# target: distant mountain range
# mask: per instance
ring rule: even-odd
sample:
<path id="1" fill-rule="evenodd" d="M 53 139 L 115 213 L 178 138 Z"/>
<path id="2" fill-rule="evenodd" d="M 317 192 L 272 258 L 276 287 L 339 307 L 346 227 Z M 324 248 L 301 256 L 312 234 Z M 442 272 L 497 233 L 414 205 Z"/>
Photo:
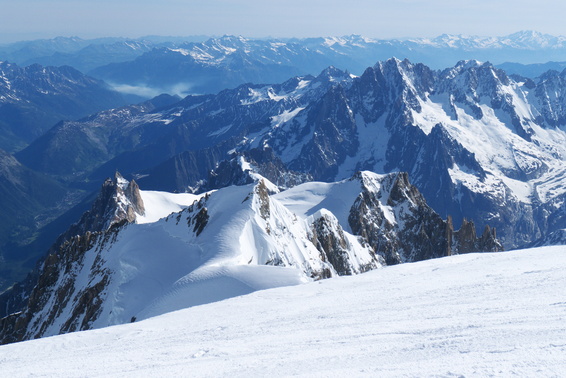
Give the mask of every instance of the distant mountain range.
<path id="1" fill-rule="evenodd" d="M 192 96 L 159 108 L 138 105 L 100 113 L 82 120 L 61 123 L 15 156 L 31 168 L 69 182 L 99 182 L 117 169 L 129 176 L 139 177 L 140 186 L 159 190 L 182 191 L 198 188 L 209 172 L 232 153 L 269 149 L 270 153 L 258 154 L 261 164 L 276 158 L 286 170 L 310 175 L 314 180 L 333 181 L 349 177 L 359 170 L 371 170 L 379 173 L 406 171 L 434 209 L 443 216 L 452 215 L 458 227 L 466 216 L 482 227 L 488 223 L 496 227 L 507 248 L 523 245 L 563 226 L 566 219 L 561 209 L 565 201 L 564 172 L 566 109 L 562 94 L 566 89 L 565 76 L 551 71 L 537 81 L 512 79 L 492 65 L 464 60 L 451 69 L 435 71 L 423 65 L 391 59 L 367 69 L 362 76 L 356 78 L 335 68 L 325 70 L 318 77 L 306 76 L 293 78 L 280 85 L 246 85 L 214 95 Z"/>
<path id="2" fill-rule="evenodd" d="M 245 83 L 277 83 L 295 75 L 315 74 L 331 65 L 358 75 L 377 61 L 395 57 L 423 63 L 435 69 L 450 67 L 460 60 L 474 59 L 490 62 L 497 65 L 509 62 L 527 65 L 566 61 L 566 38 L 553 36 L 532 31 L 524 31 L 501 37 L 482 37 L 445 34 L 435 38 L 420 38 L 400 40 L 385 40 L 368 38 L 357 35 L 338 37 L 295 39 L 267 39 L 257 40 L 231 36 L 207 39 L 203 37 L 169 38 L 148 37 L 132 40 L 113 38 L 90 40 L 58 37 L 54 39 L 23 42 L 0 47 L 0 60 L 12 61 L 22 65 L 36 63 L 55 66 L 70 65 L 97 78 L 105 80 L 124 93 L 136 94 L 148 98 L 163 93 L 183 95 L 213 93 Z M 540 74 L 543 67 L 522 68 L 517 66 L 507 65 L 511 73 L 520 74 L 531 78 Z"/>
<path id="3" fill-rule="evenodd" d="M 502 37 L 474 37 L 443 35 L 433 39 L 387 40 L 377 40 L 354 35 L 345 37 L 298 39 L 284 41 L 274 40 L 256 40 L 228 36 L 212 39 L 199 43 L 187 43 L 172 47 L 159 47 L 143 54 L 132 61 L 111 64 L 94 69 L 90 74 L 134 93 L 158 93 L 163 92 L 180 94 L 201 93 L 215 93 L 225 88 L 232 88 L 247 82 L 260 83 L 270 83 L 279 82 L 290 76 L 297 75 L 314 74 L 331 65 L 358 75 L 378 60 L 384 60 L 394 57 L 423 63 L 437 69 L 449 67 L 461 60 L 474 59 L 500 64 L 507 62 L 527 64 L 566 60 L 566 38 L 525 31 Z"/>
<path id="4" fill-rule="evenodd" d="M 0 61 L 0 148 L 12 152 L 24 147 L 33 140 L 41 135 L 56 123 L 62 120 L 76 119 L 98 111 L 127 104 L 127 100 L 101 81 L 85 75 L 71 67 L 45 67 L 35 64 L 25 67 L 21 67 L 15 64 Z"/>
<path id="5" fill-rule="evenodd" d="M 115 38 L 102 38 L 85 40 L 77 37 L 58 37 L 51 39 L 47 39 L 17 42 L 0 46 L 0 60 L 4 60 L 24 66 L 38 63 L 45 66 L 58 66 L 69 65 L 83 72 L 87 72 L 99 66 L 115 62 L 131 60 L 154 47 L 163 46 L 174 46 L 179 43 L 194 41 L 195 42 L 205 40 L 209 37 L 188 37 L 184 38 L 174 37 L 167 37 L 148 36 L 137 39 Z"/>
<path id="6" fill-rule="evenodd" d="M 533 79 L 537 78 L 547 72 L 553 70 L 551 71 L 563 72 L 566 68 L 566 62 L 554 62 L 538 63 L 530 64 L 512 63 L 508 62 L 497 65 L 497 67 L 503 70 L 510 75 L 517 75 Z"/>
<path id="7" fill-rule="evenodd" d="M 0 338 L 6 342 L 132 321 L 183 307 L 215 300 L 212 289 L 227 282 L 236 285 L 230 296 L 263 288 L 367 271 L 381 266 L 475 251 L 494 251 L 526 245 L 563 244 L 566 219 L 566 71 L 549 70 L 532 78 L 509 74 L 490 63 L 464 59 L 444 70 L 392 57 L 348 72 L 327 63 L 353 67 L 379 54 L 408 51 L 451 58 L 460 55 L 511 51 L 515 54 L 561 53 L 564 39 L 526 32 L 503 38 L 470 38 L 443 36 L 433 40 L 376 41 L 358 36 L 279 41 L 227 37 L 153 48 L 131 61 L 106 65 L 91 71 L 112 79 L 115 86 L 152 90 L 157 86 L 209 93 L 178 96 L 163 94 L 133 105 L 124 105 L 123 98 L 100 81 L 69 67 L 18 66 L 2 62 L 1 105 L 35 118 L 52 111 L 53 127 L 30 123 L 28 127 L 8 115 L 0 132 L 10 149 L 0 153 L 0 232 L 0 287 L 5 288 L 41 255 L 49 252 L 26 279 L 0 296 L 0 323 Z M 277 77 L 278 84 L 260 83 Z M 307 73 L 321 65 L 316 76 Z M 64 39 L 56 43 L 68 48 Z"/>
<path id="8" fill-rule="evenodd" d="M 81 203 L 107 177 L 118 169 L 130 178 L 134 177 L 144 189 L 197 192 L 250 182 L 245 176 L 232 176 L 231 159 L 239 153 L 258 168 L 258 172 L 283 189 L 311 180 L 334 181 L 350 177 L 358 170 L 370 170 L 380 173 L 406 171 L 432 207 L 443 217 L 452 216 L 457 228 L 467 217 L 480 227 L 488 224 L 496 229 L 506 248 L 524 245 L 564 227 L 564 158 L 566 111 L 564 101 L 565 75 L 552 70 L 535 80 L 508 76 L 493 66 L 472 61 L 463 61 L 451 69 L 436 71 L 423 65 L 392 59 L 369 68 L 359 78 L 335 68 L 327 68 L 316 77 L 308 75 L 295 77 L 276 85 L 247 84 L 212 95 L 178 97 L 163 95 L 143 103 L 100 112 L 79 120 L 59 122 L 14 156 L 6 154 L 5 169 L 0 172 L 3 214 L 0 250 L 6 283 L 21 275 L 55 238 L 89 206 L 89 201 Z M 71 68 L 57 69 L 32 66 L 25 69 L 3 63 L 20 73 L 20 79 L 13 81 L 5 99 L 8 103 L 15 94 L 26 100 L 12 103 L 36 109 L 49 98 L 64 100 L 48 108 L 74 110 L 65 94 L 82 100 L 86 107 L 101 106 L 99 102 L 119 97 Z M 41 201 L 29 200 L 37 186 L 51 187 Z M 36 84 L 15 86 L 27 80 Z M 35 110 L 28 115 L 42 114 Z"/>

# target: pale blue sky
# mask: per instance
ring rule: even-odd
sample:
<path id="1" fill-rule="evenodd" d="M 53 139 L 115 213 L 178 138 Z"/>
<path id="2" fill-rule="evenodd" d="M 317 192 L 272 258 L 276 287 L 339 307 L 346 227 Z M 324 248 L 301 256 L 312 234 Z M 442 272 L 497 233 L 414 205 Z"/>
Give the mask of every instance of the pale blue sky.
<path id="1" fill-rule="evenodd" d="M 505 35 L 521 30 L 534 30 L 555 35 L 566 35 L 566 25 L 564 21 L 566 2 L 554 0 L 468 0 L 464 1 L 432 0 L 360 0 L 356 1 L 336 0 L 246 0 L 240 1 L 214 0 L 0 0 L 0 42 L 40 38 L 49 38 L 60 35 L 88 38 L 104 36 L 138 37 L 145 35 L 173 35 L 177 36 L 234 34 L 250 37 L 297 37 L 360 34 L 370 37 L 383 38 L 412 37 L 432 37 L 444 33 L 488 36 Z"/>

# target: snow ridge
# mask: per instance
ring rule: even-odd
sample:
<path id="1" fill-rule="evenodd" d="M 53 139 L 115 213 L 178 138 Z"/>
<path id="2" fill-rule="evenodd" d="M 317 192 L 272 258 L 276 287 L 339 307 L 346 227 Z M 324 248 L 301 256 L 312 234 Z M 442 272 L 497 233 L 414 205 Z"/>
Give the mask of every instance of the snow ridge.
<path id="1" fill-rule="evenodd" d="M 335 183 L 306 183 L 282 192 L 273 184 L 256 174 L 257 181 L 247 185 L 226 187 L 199 195 L 175 195 L 167 193 L 137 191 L 144 202 L 144 216 L 139 211 L 133 219 L 126 217 L 116 221 L 108 228 L 71 237 L 46 258 L 39 276 L 39 281 L 24 312 L 12 315 L 2 321 L 19 327 L 6 326 L 1 339 L 6 342 L 121 324 L 272 287 L 293 285 L 343 275 L 359 274 L 389 264 L 419 260 L 483 249 L 475 237 L 464 239 L 426 205 L 421 195 L 408 183 L 406 174 L 379 175 L 369 172 L 361 172 L 350 179 Z M 112 188 L 119 193 L 126 192 L 134 184 L 117 175 Z M 462 246 L 473 245 L 467 249 L 451 249 L 452 237 Z M 158 220 L 153 219 L 177 207 L 183 208 Z M 240 168 L 245 170 L 249 165 L 240 157 Z M 109 184 L 105 183 L 102 193 L 108 192 Z M 106 211 L 110 218 L 116 213 Z"/>
<path id="2" fill-rule="evenodd" d="M 188 364 L 193 376 L 292 375 L 467 376 L 513 375 L 524 376 L 565 376 L 566 370 L 563 362 L 565 331 L 563 326 L 564 298 L 559 289 L 565 286 L 566 255 L 562 247 L 543 247 L 495 254 L 470 254 L 390 267 L 361 275 L 263 291 L 215 303 L 190 308 L 131 324 L 1 346 L 2 372 L 13 377 L 26 377 L 30 375 L 74 376 L 86 373 L 93 376 L 186 375 Z"/>

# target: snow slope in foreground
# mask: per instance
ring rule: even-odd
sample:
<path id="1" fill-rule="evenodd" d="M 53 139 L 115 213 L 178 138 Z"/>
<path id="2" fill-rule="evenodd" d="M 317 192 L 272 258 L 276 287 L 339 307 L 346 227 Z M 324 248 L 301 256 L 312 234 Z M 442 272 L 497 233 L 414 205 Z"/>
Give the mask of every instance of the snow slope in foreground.
<path id="1" fill-rule="evenodd" d="M 356 276 L 336 278 L 298 286 L 278 288 L 178 311 L 135 323 L 91 331 L 73 333 L 0 347 L 1 374 L 12 377 L 34 375 L 45 376 L 180 376 L 274 376 L 285 375 L 330 376 L 356 375 L 391 376 L 566 376 L 566 334 L 566 246 L 555 246 L 493 254 L 469 254 L 389 267 Z"/>

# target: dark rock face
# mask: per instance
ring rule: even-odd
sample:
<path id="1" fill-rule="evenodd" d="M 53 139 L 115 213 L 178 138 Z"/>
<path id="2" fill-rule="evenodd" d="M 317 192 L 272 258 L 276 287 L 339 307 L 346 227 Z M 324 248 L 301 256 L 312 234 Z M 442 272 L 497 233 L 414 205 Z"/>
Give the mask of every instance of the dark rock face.
<path id="1" fill-rule="evenodd" d="M 209 172 L 207 179 L 203 184 L 192 190 L 195 192 L 201 192 L 233 185 L 244 185 L 249 184 L 257 180 L 257 175 L 264 177 L 276 185 L 282 190 L 292 187 L 305 182 L 312 181 L 312 177 L 308 174 L 298 172 L 288 169 L 280 159 L 276 156 L 271 148 L 267 147 L 262 149 L 257 148 L 235 154 L 230 160 L 224 160 L 218 163 L 217 167 Z"/>
<path id="2" fill-rule="evenodd" d="M 312 234 L 311 241 L 321 253 L 320 257 L 322 261 L 327 262 L 334 268 L 338 275 L 350 275 L 365 272 L 376 268 L 380 266 L 385 262 L 378 257 L 374 255 L 374 260 L 368 263 L 355 268 L 348 252 L 351 248 L 342 228 L 339 224 L 335 217 L 328 214 L 322 214 L 319 218 L 315 219 L 311 225 L 311 232 Z"/>
<path id="3" fill-rule="evenodd" d="M 536 241 L 530 244 L 528 247 L 538 247 L 543 246 L 564 245 L 566 249 L 566 228 L 564 229 L 560 229 L 553 232 L 547 236 Z"/>
<path id="4" fill-rule="evenodd" d="M 384 258 L 388 265 L 448 256 L 454 253 L 461 253 L 487 251 L 499 251 L 504 250 L 495 237 L 495 230 L 487 229 L 481 238 L 476 238 L 474 223 L 467 223 L 458 231 L 453 231 L 451 217 L 445 222 L 427 203 L 416 187 L 410 184 L 406 173 L 399 174 L 388 176 L 380 189 L 373 188 L 371 182 L 364 181 L 362 192 L 356 200 L 350 211 L 348 222 L 354 234 L 361 236 L 376 253 Z M 380 200 L 385 200 L 389 208 L 385 208 L 381 205 Z M 396 217 L 390 212 L 395 209 Z"/>
<path id="5" fill-rule="evenodd" d="M 541 103 L 541 113 L 540 117 L 537 121 L 540 123 L 545 123 L 552 127 L 557 127 L 566 124 L 566 107 L 565 103 L 566 97 L 566 69 L 560 73 L 551 69 L 545 73 L 540 77 L 541 81 L 536 85 L 535 92 Z"/>
<path id="6" fill-rule="evenodd" d="M 504 251 L 503 247 L 496 237 L 496 230 L 488 225 L 486 225 L 481 236 L 476 236 L 476 229 L 474 223 L 465 219 L 464 218 L 461 228 L 457 231 L 452 231 L 452 238 L 453 242 L 452 249 L 456 251 L 460 254 L 473 252 L 486 251 L 491 251 L 495 252 Z"/>
<path id="7" fill-rule="evenodd" d="M 116 223 L 106 232 L 88 232 L 81 236 L 76 236 L 65 242 L 48 255 L 41 266 L 36 285 L 30 293 L 25 307 L 22 311 L 14 313 L 0 320 L 0 344 L 4 344 L 41 337 L 45 331 L 68 301 L 73 293 L 74 287 L 74 267 L 83 263 L 84 252 L 92 248 L 96 243 L 107 242 L 116 235 L 117 230 L 128 222 L 124 219 L 122 222 Z M 89 324 L 96 316 L 100 303 L 95 296 L 105 287 L 104 278 L 100 282 L 96 282 L 81 294 L 79 303 L 75 307 L 72 315 L 61 329 L 61 333 L 89 329 Z M 46 302 L 53 288 L 57 288 L 57 302 L 48 307 Z M 38 333 L 30 334 L 30 329 L 36 329 Z M 96 266 L 93 266 L 93 273 L 101 273 L 96 271 Z M 44 316 L 38 317 L 39 313 L 43 312 Z M 58 282 L 62 278 L 66 282 Z"/>
<path id="8" fill-rule="evenodd" d="M 254 182 L 253 178 L 250 174 L 251 172 L 242 167 L 240 159 L 236 158 L 228 160 L 224 160 L 219 163 L 216 168 L 210 171 L 204 185 L 199 187 L 194 190 L 195 192 L 211 190 L 233 185 L 245 185 Z"/>
<path id="9" fill-rule="evenodd" d="M 314 104 L 312 109 L 307 115 L 305 132 L 313 137 L 301 148 L 301 158 L 289 164 L 291 169 L 301 172 L 307 172 L 321 180 L 330 181 L 338 174 L 337 166 L 345 161 L 346 156 L 351 155 L 357 150 L 358 144 L 355 134 L 355 122 L 351 111 L 348 105 L 343 86 L 335 86 L 329 90 L 321 100 Z M 278 138 L 287 138 L 284 134 Z"/>
<path id="10" fill-rule="evenodd" d="M 125 220 L 129 222 L 135 222 L 136 213 L 143 216 L 145 211 L 143 201 L 141 197 L 137 183 L 133 180 L 129 182 L 122 177 L 120 173 L 116 172 L 113 179 L 109 178 L 105 180 L 98 196 L 94 202 L 91 209 L 82 216 L 78 223 L 72 226 L 66 235 L 81 235 L 88 231 L 102 231 L 107 229 L 113 224 Z"/>
<path id="11" fill-rule="evenodd" d="M 197 201 L 187 208 L 187 213 L 197 213 L 192 216 L 188 218 L 188 227 L 198 236 L 200 235 L 208 223 L 209 217 L 208 211 L 206 207 L 206 203 L 209 197 L 206 195 L 197 202 Z"/>
<path id="12" fill-rule="evenodd" d="M 221 146 L 208 148 L 196 151 L 186 151 L 176 155 L 169 159 L 154 167 L 141 171 L 138 180 L 141 185 L 148 190 L 158 190 L 174 192 L 196 192 L 211 170 L 214 170 L 219 162 L 223 160 L 233 146 L 230 142 L 228 146 Z"/>
<path id="13" fill-rule="evenodd" d="M 297 217 L 272 199 L 270 192 L 278 190 L 263 178 L 259 179 L 250 192 L 237 199 L 243 206 L 260 245 L 275 246 L 260 264 L 288 267 L 293 266 L 314 280 L 340 275 L 358 274 L 388 264 L 396 264 L 445 256 L 455 253 L 502 250 L 494 231 L 487 226 L 481 237 L 477 237 L 473 223 L 466 221 L 460 230 L 454 232 L 450 217 L 446 222 L 429 207 L 416 187 L 410 184 L 407 173 L 379 175 L 369 172 L 359 172 L 349 181 L 336 183 L 337 193 L 347 194 L 353 203 L 349 211 L 346 225 L 341 225 L 336 216 L 323 207 L 299 224 Z M 116 243 L 121 233 L 144 208 L 139 189 L 134 181 L 128 182 L 117 173 L 115 177 L 104 182 L 100 193 L 91 210 L 84 214 L 80 222 L 69 229 L 52 248 L 35 275 L 33 285 L 28 292 L 20 290 L 11 293 L 27 298 L 21 308 L 0 320 L 0 343 L 9 343 L 59 333 L 90 329 L 103 310 L 106 298 L 104 293 L 112 281 L 112 267 L 105 264 L 104 250 Z M 165 222 L 176 220 L 176 225 L 186 224 L 191 235 L 206 244 L 205 236 L 214 238 L 218 235 L 205 233 L 211 221 L 210 209 L 217 208 L 212 216 L 218 219 L 223 210 L 217 206 L 227 199 L 220 196 L 220 202 L 211 203 L 214 193 L 205 195 L 181 212 L 169 215 Z M 293 253 L 288 253 L 286 249 L 291 240 L 299 240 Z M 359 195 L 355 198 L 350 191 L 359 185 Z M 349 227 L 354 235 L 345 232 L 343 226 Z M 67 314 L 62 323 L 60 317 L 63 310 Z M 88 277 L 88 283 L 84 284 L 85 270 Z M 77 290 L 78 276 L 82 273 L 80 282 Z M 262 246 L 260 254 L 266 252 Z"/>
<path id="14" fill-rule="evenodd" d="M 140 215 L 145 215 L 145 209 L 143 201 L 141 197 L 138 184 L 133 180 L 128 183 L 128 184 L 124 190 L 124 194 L 126 198 L 130 201 L 131 207 L 134 212 Z"/>
<path id="15" fill-rule="evenodd" d="M 260 180 L 258 184 L 254 189 L 254 193 L 257 197 L 257 199 L 260 205 L 259 211 L 262 218 L 266 220 L 270 217 L 271 213 L 269 199 L 269 192 L 266 185 L 264 180 Z"/>
<path id="16" fill-rule="evenodd" d="M 82 216 L 79 222 L 73 225 L 59 237 L 38 269 L 30 274 L 26 282 L 16 286 L 11 290 L 3 294 L 0 302 L 5 303 L 12 314 L 0 320 L 0 343 L 8 343 L 41 336 L 50 323 L 73 294 L 74 286 L 73 267 L 83 264 L 84 253 L 96 244 L 104 245 L 116 237 L 119 230 L 127 224 L 135 221 L 136 213 L 142 215 L 144 210 L 144 205 L 136 181 L 127 182 L 117 171 L 115 177 L 105 181 L 91 209 Z M 81 293 L 79 302 L 68 322 L 63 325 L 60 332 L 69 332 L 88 329 L 90 322 L 96 318 L 100 303 L 95 299 L 98 293 L 106 287 L 104 272 L 97 271 L 96 260 L 92 268 L 94 274 L 103 277 L 101 281 L 94 283 Z M 57 304 L 41 319 L 33 319 L 40 310 L 45 310 L 46 299 L 55 285 L 57 285 Z M 38 333 L 33 335 L 25 333 L 32 329 L 39 329 Z M 65 277 L 66 283 L 57 282 L 61 277 Z"/>

